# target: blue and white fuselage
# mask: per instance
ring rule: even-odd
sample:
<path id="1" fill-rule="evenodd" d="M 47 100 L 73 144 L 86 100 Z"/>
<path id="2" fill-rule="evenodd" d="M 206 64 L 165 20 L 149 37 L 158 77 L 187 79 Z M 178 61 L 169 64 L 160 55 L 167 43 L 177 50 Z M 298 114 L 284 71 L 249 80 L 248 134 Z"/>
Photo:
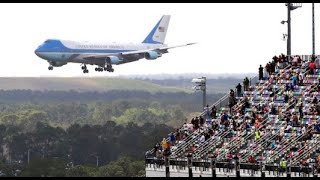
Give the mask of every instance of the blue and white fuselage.
<path id="1" fill-rule="evenodd" d="M 185 46 L 190 44 L 168 47 L 164 42 L 170 18 L 170 15 L 164 15 L 148 35 L 142 43 L 138 44 L 99 43 L 79 42 L 66 40 L 48 39 L 35 50 L 35 54 L 41 58 L 49 62 L 49 71 L 56 67 L 62 66 L 70 62 L 83 64 L 82 68 L 84 73 L 89 73 L 85 64 L 97 65 L 96 71 L 106 71 L 113 72 L 112 66 L 135 61 L 144 58 L 148 60 L 154 60 L 162 56 L 162 54 L 167 53 L 170 48 Z"/>

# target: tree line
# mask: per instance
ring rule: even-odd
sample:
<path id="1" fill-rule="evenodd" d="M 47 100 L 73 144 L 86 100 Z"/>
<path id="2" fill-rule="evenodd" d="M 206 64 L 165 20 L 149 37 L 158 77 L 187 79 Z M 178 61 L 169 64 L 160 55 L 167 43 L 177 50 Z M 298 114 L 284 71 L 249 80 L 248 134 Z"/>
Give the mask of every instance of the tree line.
<path id="1" fill-rule="evenodd" d="M 202 93 L 189 94 L 183 93 L 160 93 L 152 94 L 147 92 L 133 91 L 113 91 L 104 93 L 96 92 L 56 91 L 42 91 L 14 90 L 8 91 L 0 90 L 0 176 L 45 176 L 144 176 L 144 154 L 176 128 L 181 126 L 187 119 L 188 113 L 201 111 Z M 213 102 L 220 98 L 223 94 L 208 95 L 208 102 Z"/>
<path id="2" fill-rule="evenodd" d="M 175 129 L 162 124 L 157 125 L 149 123 L 139 126 L 133 122 L 129 123 L 125 126 L 119 125 L 112 121 L 108 121 L 102 125 L 85 125 L 73 124 L 66 129 L 59 127 L 53 127 L 45 123 L 37 122 L 36 127 L 33 131 L 25 131 L 19 127 L 12 125 L 0 125 L 0 139 L 2 164 L 0 162 L 0 170 L 8 176 L 13 176 L 17 169 L 21 172 L 17 175 L 24 176 L 121 176 L 135 176 L 144 174 L 144 158 L 145 152 L 153 147 L 155 143 L 159 141 Z"/>

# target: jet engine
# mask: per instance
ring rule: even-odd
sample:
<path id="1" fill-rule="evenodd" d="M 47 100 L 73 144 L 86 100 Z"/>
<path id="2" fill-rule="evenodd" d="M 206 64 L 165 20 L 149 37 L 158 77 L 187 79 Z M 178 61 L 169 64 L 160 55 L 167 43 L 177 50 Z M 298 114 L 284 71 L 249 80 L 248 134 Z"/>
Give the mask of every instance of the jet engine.
<path id="1" fill-rule="evenodd" d="M 145 53 L 145 58 L 148 60 L 154 60 L 158 58 L 158 57 L 162 57 L 160 56 L 162 55 L 157 52 L 153 51 L 150 51 Z"/>
<path id="2" fill-rule="evenodd" d="M 119 57 L 115 56 L 110 56 L 106 57 L 106 60 L 110 62 L 112 63 L 110 64 L 119 64 L 121 61 Z"/>

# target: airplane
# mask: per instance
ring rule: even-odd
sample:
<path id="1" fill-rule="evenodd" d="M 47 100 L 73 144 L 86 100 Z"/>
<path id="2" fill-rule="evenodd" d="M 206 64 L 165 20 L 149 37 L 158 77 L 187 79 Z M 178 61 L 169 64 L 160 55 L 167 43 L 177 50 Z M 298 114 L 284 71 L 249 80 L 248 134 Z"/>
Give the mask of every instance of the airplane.
<path id="1" fill-rule="evenodd" d="M 148 60 L 154 60 L 160 57 L 165 53 L 168 53 L 168 49 L 191 45 L 196 43 L 191 43 L 169 47 L 164 43 L 170 19 L 170 15 L 163 15 L 147 36 L 142 43 L 136 44 L 131 44 L 101 43 L 78 42 L 69 40 L 49 39 L 45 40 L 35 51 L 36 56 L 48 61 L 49 65 L 48 69 L 53 71 L 53 67 L 60 67 L 69 63 L 81 63 L 81 68 L 85 74 L 89 72 L 86 65 L 97 65 L 95 71 L 101 72 L 103 71 L 114 72 L 112 65 L 118 65 L 139 60 L 144 58 Z"/>

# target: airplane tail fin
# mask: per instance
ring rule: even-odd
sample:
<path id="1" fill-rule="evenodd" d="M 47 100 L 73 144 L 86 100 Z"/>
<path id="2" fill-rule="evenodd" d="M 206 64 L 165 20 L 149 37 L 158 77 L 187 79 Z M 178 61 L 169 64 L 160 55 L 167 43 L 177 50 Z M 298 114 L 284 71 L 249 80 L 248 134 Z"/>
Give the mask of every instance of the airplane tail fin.
<path id="1" fill-rule="evenodd" d="M 142 43 L 160 44 L 162 44 L 164 43 L 167 31 L 170 19 L 170 15 L 163 15 L 161 19 L 159 21 L 151 31 Z"/>

